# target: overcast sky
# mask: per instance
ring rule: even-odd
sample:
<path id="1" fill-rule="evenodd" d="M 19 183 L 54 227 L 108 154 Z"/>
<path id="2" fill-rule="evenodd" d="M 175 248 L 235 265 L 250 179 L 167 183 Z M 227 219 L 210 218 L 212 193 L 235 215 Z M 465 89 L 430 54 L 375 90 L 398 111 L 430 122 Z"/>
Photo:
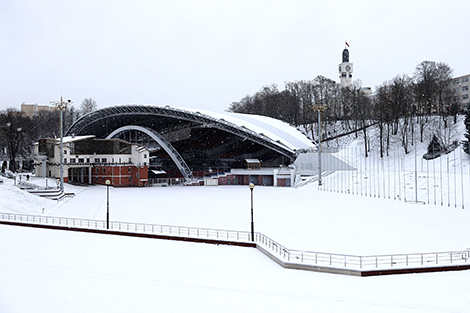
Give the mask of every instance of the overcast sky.
<path id="1" fill-rule="evenodd" d="M 454 77 L 470 73 L 470 0 L 345 1 L 318 0 L 238 0 L 234 1 L 214 0 L 146 0 L 0 0 L 0 110 L 10 107 L 20 108 L 22 102 L 45 104 L 62 96 L 72 99 L 78 108 L 84 98 L 94 98 L 100 108 L 116 104 L 149 103 L 223 111 L 233 102 L 266 86 L 275 83 L 282 89 L 285 81 L 310 80 L 321 74 L 338 82 L 338 69 L 345 40 L 350 44 L 350 60 L 354 65 L 353 80 L 361 79 L 363 86 L 374 87 L 401 74 L 412 75 L 417 64 L 425 60 L 444 62 L 454 69 Z"/>

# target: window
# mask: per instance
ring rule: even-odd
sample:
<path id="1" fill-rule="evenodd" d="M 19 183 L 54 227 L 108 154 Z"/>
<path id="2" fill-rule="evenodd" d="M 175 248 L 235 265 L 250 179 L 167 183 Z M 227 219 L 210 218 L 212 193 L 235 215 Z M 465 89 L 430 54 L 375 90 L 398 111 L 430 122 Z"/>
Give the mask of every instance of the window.
<path id="1" fill-rule="evenodd" d="M 88 157 L 86 162 L 89 163 L 90 163 L 90 157 L 89 159 Z"/>
<path id="2" fill-rule="evenodd" d="M 67 154 L 67 150 L 65 150 L 64 149 L 63 154 Z"/>
<path id="3" fill-rule="evenodd" d="M 464 100 L 469 99 L 469 95 L 468 94 L 464 94 L 463 96 L 462 94 L 462 100 Z"/>
<path id="4" fill-rule="evenodd" d="M 454 80 L 453 84 L 456 85 L 460 84 L 459 83 L 459 79 L 455 79 L 457 80 Z"/>
<path id="5" fill-rule="evenodd" d="M 132 181 L 132 176 L 129 176 L 129 181 Z"/>
<path id="6" fill-rule="evenodd" d="M 147 154 L 144 154 L 144 158 L 147 158 Z"/>
<path id="7" fill-rule="evenodd" d="M 463 86 L 462 89 L 462 91 L 468 91 L 469 87 L 467 86 Z"/>
<path id="8" fill-rule="evenodd" d="M 468 82 L 468 75 L 467 77 L 463 77 L 462 79 L 462 83 Z"/>
<path id="9" fill-rule="evenodd" d="M 63 163 L 67 163 L 67 158 L 64 158 L 63 161 Z"/>
<path id="10" fill-rule="evenodd" d="M 106 169 L 104 167 L 103 169 L 103 174 L 107 173 L 106 172 Z"/>
<path id="11" fill-rule="evenodd" d="M 128 168 L 128 173 L 131 173 L 131 167 Z"/>
<path id="12" fill-rule="evenodd" d="M 96 169 L 96 174 L 100 173 L 99 172 L 99 169 L 97 167 Z"/>
<path id="13" fill-rule="evenodd" d="M 79 158 L 78 161 L 78 163 L 84 163 L 84 158 Z"/>
<path id="14" fill-rule="evenodd" d="M 77 161 L 73 158 L 71 158 L 70 160 L 70 164 L 71 162 L 72 164 L 76 162 Z"/>
<path id="15" fill-rule="evenodd" d="M 107 158 L 102 158 L 101 161 L 103 163 L 107 163 Z"/>

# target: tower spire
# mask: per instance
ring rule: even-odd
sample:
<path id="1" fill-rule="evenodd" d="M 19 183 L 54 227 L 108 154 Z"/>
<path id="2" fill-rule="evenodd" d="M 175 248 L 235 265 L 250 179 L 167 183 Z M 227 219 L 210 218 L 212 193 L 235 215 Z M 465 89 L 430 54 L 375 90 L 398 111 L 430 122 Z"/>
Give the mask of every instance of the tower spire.
<path id="1" fill-rule="evenodd" d="M 343 87 L 348 88 L 351 86 L 352 80 L 353 64 L 349 62 L 349 45 L 347 41 L 345 41 L 345 47 L 342 54 L 342 62 L 339 66 L 339 76 L 342 88 Z"/>

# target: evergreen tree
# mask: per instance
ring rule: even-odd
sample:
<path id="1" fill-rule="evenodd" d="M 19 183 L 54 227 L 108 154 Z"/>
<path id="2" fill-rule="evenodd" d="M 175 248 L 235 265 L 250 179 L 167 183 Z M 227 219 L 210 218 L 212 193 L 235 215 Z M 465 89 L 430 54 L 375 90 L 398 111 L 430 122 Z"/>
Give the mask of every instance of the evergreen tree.
<path id="1" fill-rule="evenodd" d="M 463 142 L 464 150 L 466 153 L 470 154 L 470 143 L 469 145 L 470 139 L 470 105 L 467 109 L 464 122 L 466 129 L 466 131 L 465 136 L 467 140 Z"/>
<path id="2" fill-rule="evenodd" d="M 432 159 L 433 159 L 440 156 L 445 150 L 443 147 L 443 146 L 435 134 L 433 137 L 429 145 L 428 146 L 427 153 L 423 155 L 423 158 L 427 160 Z"/>

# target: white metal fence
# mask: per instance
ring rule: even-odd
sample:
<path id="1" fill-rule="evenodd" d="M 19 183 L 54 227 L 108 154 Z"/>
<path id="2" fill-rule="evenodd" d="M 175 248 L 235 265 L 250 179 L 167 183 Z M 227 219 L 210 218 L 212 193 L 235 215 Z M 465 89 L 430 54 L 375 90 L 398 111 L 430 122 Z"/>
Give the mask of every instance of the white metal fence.
<path id="1" fill-rule="evenodd" d="M 459 251 L 403 254 L 379 255 L 361 256 L 341 254 L 318 252 L 295 250 L 289 249 L 266 236 L 260 233 L 255 233 L 256 242 L 266 248 L 279 259 L 285 262 L 296 263 L 329 267 L 351 269 L 385 269 L 415 267 L 426 267 L 444 265 L 449 265 L 470 264 L 470 249 Z"/>
<path id="2" fill-rule="evenodd" d="M 247 231 L 239 231 L 215 229 L 187 227 L 140 223 L 110 221 L 108 230 L 126 232 L 161 235 L 176 236 L 192 238 L 199 238 L 246 242 L 250 241 L 252 235 Z M 100 220 L 48 216 L 36 215 L 29 215 L 9 213 L 0 213 L 0 220 L 29 224 L 45 225 L 102 230 L 107 230 L 107 225 L 106 221 Z"/>
<path id="3" fill-rule="evenodd" d="M 361 256 L 341 254 L 297 250 L 289 249 L 261 233 L 256 232 L 254 242 L 262 247 L 275 257 L 284 262 L 336 268 L 361 270 L 372 269 L 383 269 L 417 267 L 423 267 L 470 264 L 470 250 L 423 253 L 380 255 Z M 214 229 L 138 223 L 111 221 L 109 230 L 134 233 L 175 236 L 190 238 L 210 239 L 241 242 L 251 242 L 251 233 L 247 231 L 241 231 Z M 0 213 L 0 220 L 27 224 L 48 225 L 89 229 L 106 230 L 106 221 L 100 220 L 84 219 L 36 215 L 30 215 L 7 213 Z"/>

